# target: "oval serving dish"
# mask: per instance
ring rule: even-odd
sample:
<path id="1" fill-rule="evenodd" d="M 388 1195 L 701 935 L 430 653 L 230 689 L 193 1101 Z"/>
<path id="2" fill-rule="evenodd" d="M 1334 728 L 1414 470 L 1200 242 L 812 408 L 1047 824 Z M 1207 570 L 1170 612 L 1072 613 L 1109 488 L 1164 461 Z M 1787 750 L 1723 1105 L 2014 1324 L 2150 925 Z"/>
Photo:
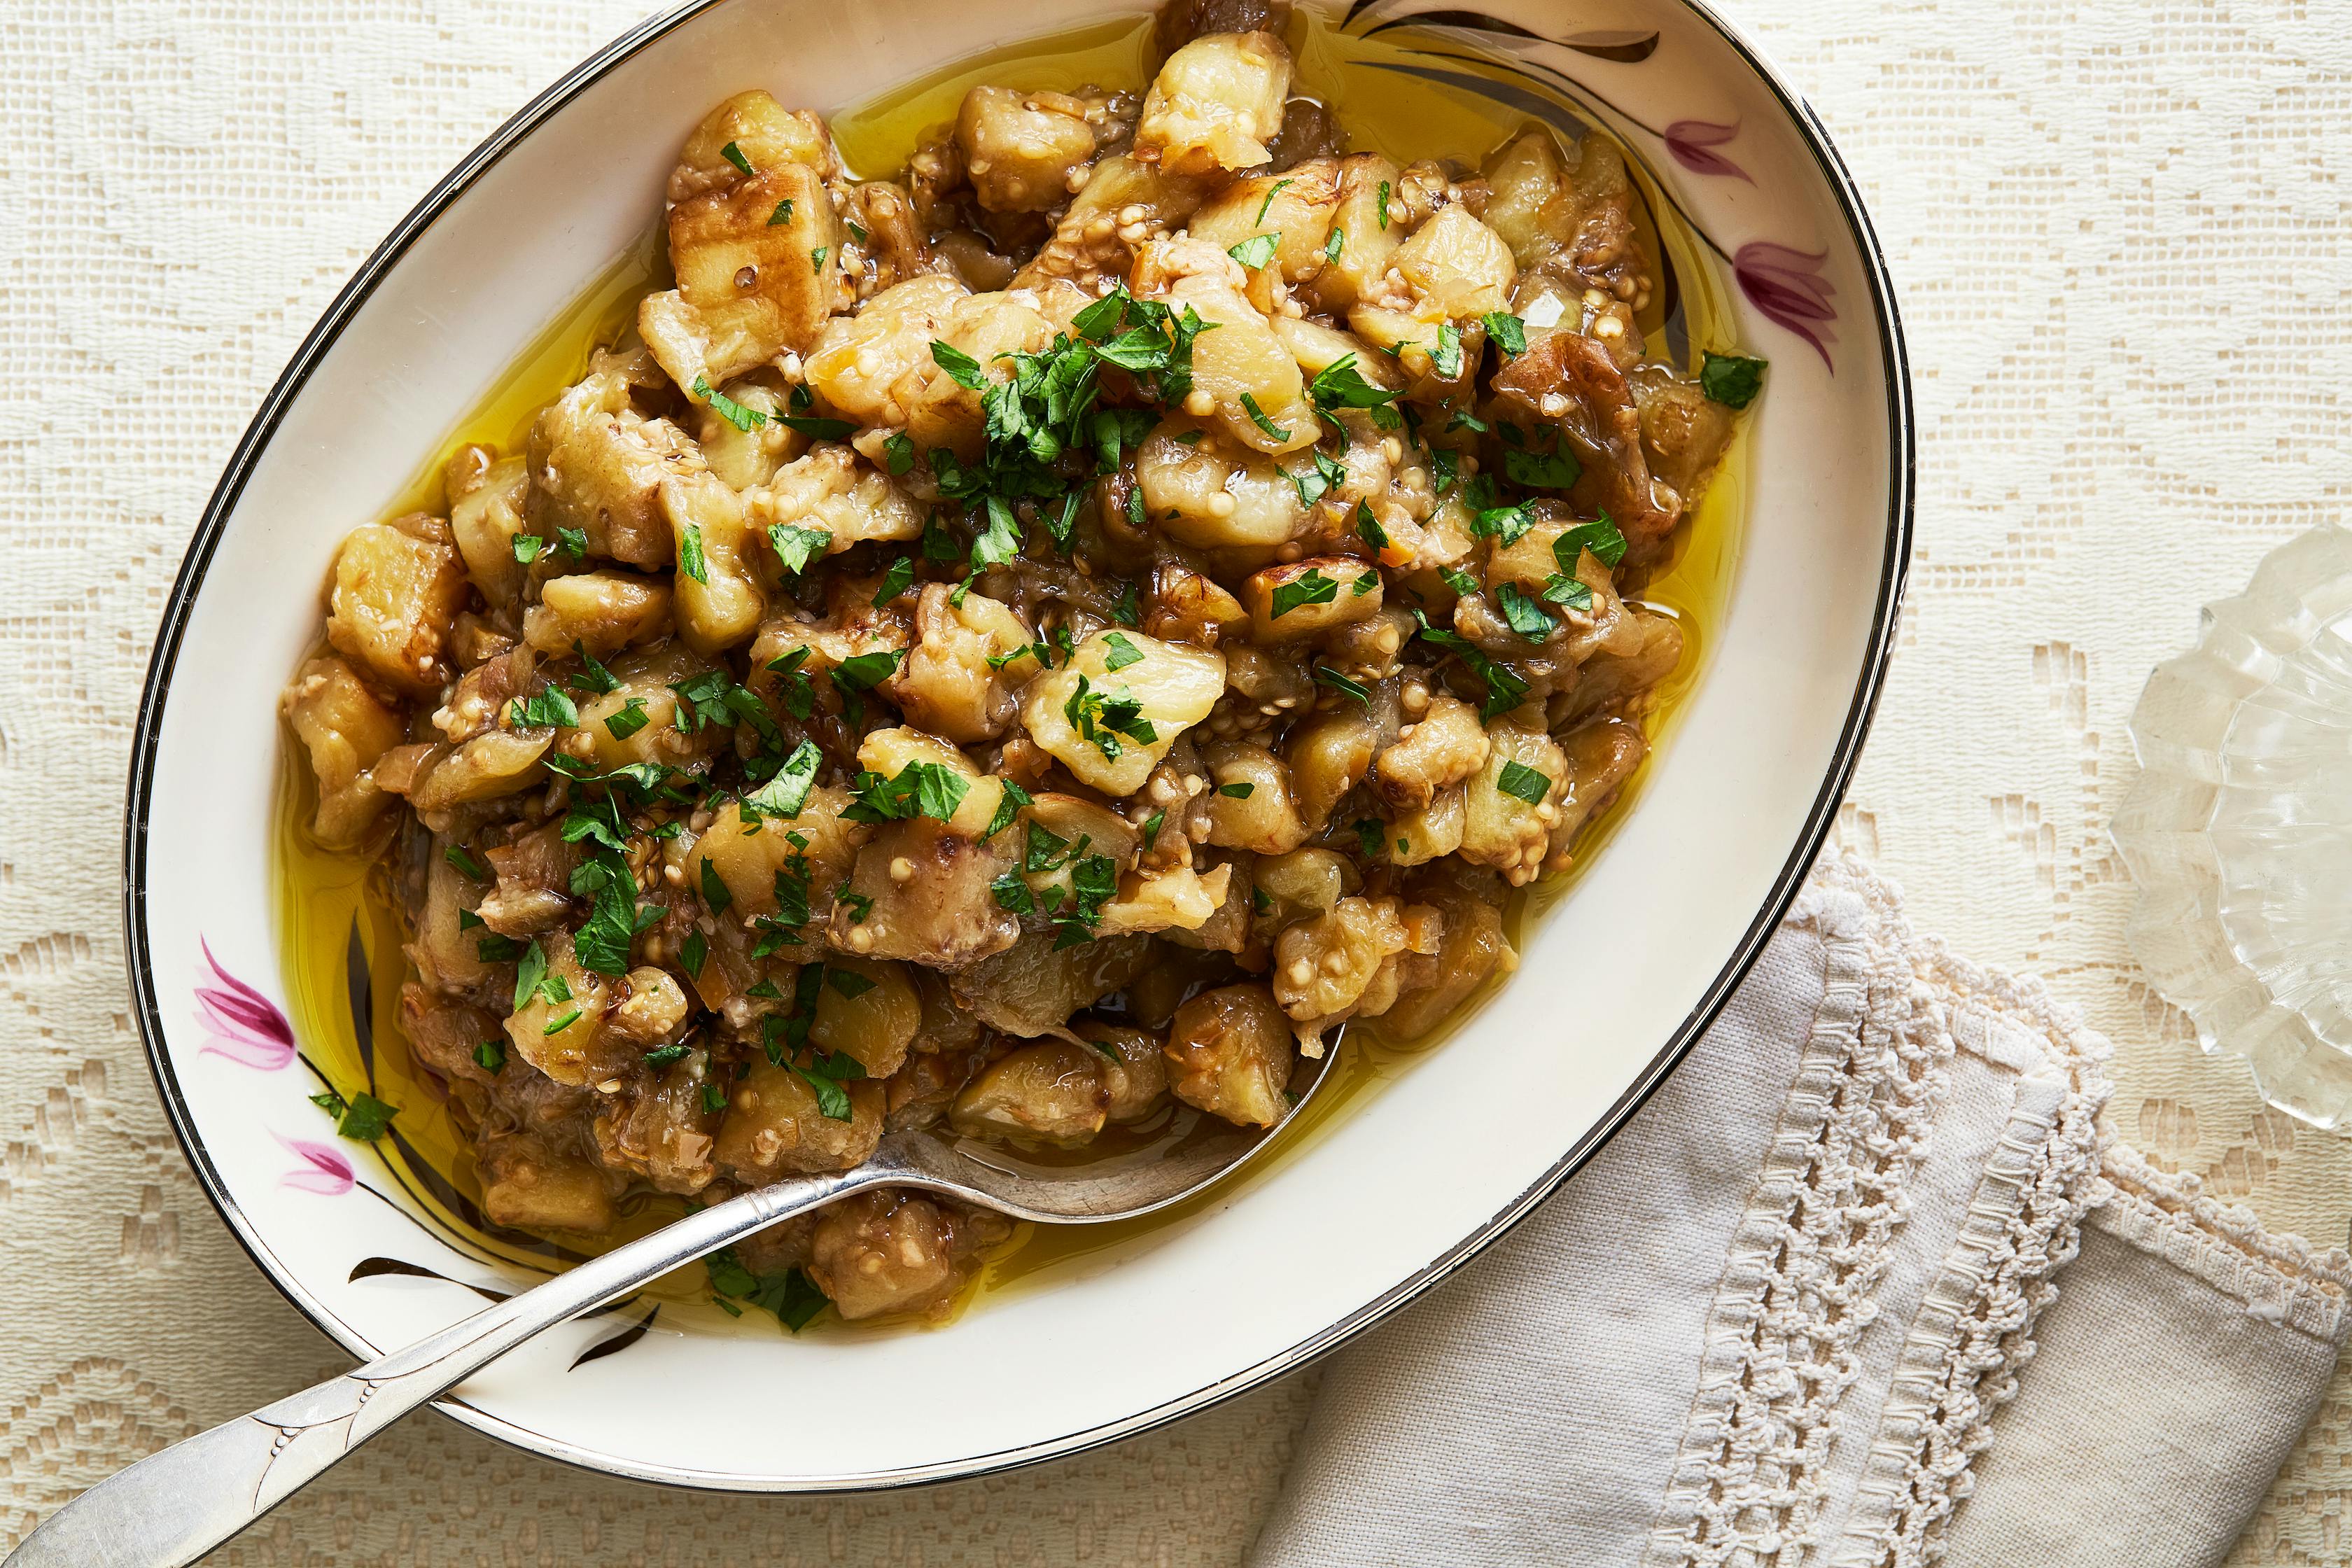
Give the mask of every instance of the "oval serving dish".
<path id="1" fill-rule="evenodd" d="M 1398 1064 L 1350 1106 L 1186 1219 L 1028 1288 L 990 1294 L 945 1331 L 757 1337 L 673 1331 L 643 1307 L 581 1321 L 533 1342 L 441 1403 L 459 1421 L 545 1455 L 643 1479 L 747 1490 L 839 1490 L 969 1476 L 1076 1451 L 1193 1411 L 1300 1364 L 1404 1303 L 1500 1235 L 1593 1152 L 1680 1058 L 1753 960 L 1820 847 L 1859 748 L 1892 638 L 1910 535 L 1912 434 L 1903 346 L 1885 265 L 1851 182 L 1813 114 L 1734 28 L 1690 0 L 1592 6 L 1496 0 L 1471 11 L 1426 0 L 1360 0 L 1325 20 L 1385 47 L 1349 73 L 1412 74 L 1562 127 L 1599 124 L 1643 160 L 1650 199 L 1673 205 L 1738 337 L 1773 367 L 1747 444 L 1739 563 L 1643 787 L 1569 891 L 1525 930 L 1520 973 L 1442 1047 Z M 237 1237 L 288 1298 L 358 1357 L 421 1337 L 530 1278 L 466 1247 L 363 1145 L 334 1140 L 309 1097 L 320 1088 L 279 1000 L 272 847 L 279 745 L 276 695 L 314 634 L 318 587 L 342 532 L 403 489 L 465 407 L 646 229 L 679 142 L 710 103 L 751 86 L 827 111 L 1025 35 L 1146 12 L 1143 5 L 697 0 L 621 37 L 537 99 L 457 167 L 358 270 L 263 404 L 199 526 L 163 618 L 135 740 L 126 837 L 126 925 L 138 1016 L 162 1094 L 195 1171 Z"/>

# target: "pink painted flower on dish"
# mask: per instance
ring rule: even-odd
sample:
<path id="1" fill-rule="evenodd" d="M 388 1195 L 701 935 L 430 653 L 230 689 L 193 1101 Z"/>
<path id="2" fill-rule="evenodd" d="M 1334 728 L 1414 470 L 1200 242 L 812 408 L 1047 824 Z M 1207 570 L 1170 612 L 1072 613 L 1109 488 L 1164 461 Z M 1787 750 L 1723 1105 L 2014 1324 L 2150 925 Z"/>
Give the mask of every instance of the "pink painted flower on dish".
<path id="1" fill-rule="evenodd" d="M 1662 138 L 1669 154 L 1682 166 L 1696 174 L 1731 177 L 1753 184 L 1752 178 L 1738 165 L 1712 149 L 1727 144 L 1738 135 L 1738 123 L 1725 124 L 1692 120 L 1682 120 L 1667 124 Z"/>
<path id="2" fill-rule="evenodd" d="M 1827 252 L 1807 253 L 1770 242 L 1753 242 L 1741 246 L 1733 259 L 1735 277 L 1744 296 L 1769 319 L 1809 342 L 1834 373 L 1827 344 L 1835 341 L 1830 326 L 1838 314 L 1831 300 L 1835 287 L 1820 275 Z"/>
<path id="3" fill-rule="evenodd" d="M 308 1141 L 279 1136 L 278 1142 L 306 1163 L 304 1166 L 282 1176 L 280 1185 L 321 1195 L 337 1196 L 350 1192 L 355 1184 L 355 1170 L 346 1156 L 331 1146 Z"/>
<path id="4" fill-rule="evenodd" d="M 219 985 L 197 985 L 195 994 L 202 1025 L 209 1037 L 202 1051 L 221 1055 L 242 1065 L 264 1070 L 280 1070 L 294 1060 L 298 1050 L 288 1016 L 256 988 L 226 973 L 200 938 L 205 961 Z"/>

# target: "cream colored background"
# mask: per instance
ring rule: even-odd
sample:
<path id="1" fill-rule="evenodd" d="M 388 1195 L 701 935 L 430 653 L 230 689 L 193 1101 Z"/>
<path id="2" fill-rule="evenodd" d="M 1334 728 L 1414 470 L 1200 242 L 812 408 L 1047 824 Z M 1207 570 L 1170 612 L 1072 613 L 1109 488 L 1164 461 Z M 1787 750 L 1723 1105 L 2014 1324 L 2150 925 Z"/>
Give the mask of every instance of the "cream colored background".
<path id="1" fill-rule="evenodd" d="M 2190 640 L 2198 602 L 2238 587 L 2263 550 L 2337 507 L 2352 471 L 2345 388 L 2352 348 L 2344 180 L 2352 164 L 2352 4 L 2267 0 L 2145 5 L 2017 0 L 1727 0 L 1811 95 L 1867 192 L 1905 302 L 1922 420 L 1920 537 L 1899 657 L 1841 835 L 1906 884 L 1913 919 L 1980 961 L 2042 974 L 2116 1042 L 2115 1126 L 2155 1157 L 2321 1243 L 2341 1241 L 2352 1212 L 2352 1144 L 2262 1109 L 2239 1065 L 2210 1061 L 2137 976 L 2122 940 L 2132 890 L 2102 831 L 2133 772 L 2124 721 L 2149 666 Z M 121 981 L 117 826 L 129 731 L 160 606 L 204 498 L 262 392 L 348 272 L 451 162 L 526 98 L 639 14 L 644 0 L 12 0 L 0 12 L 0 1542 L 112 1468 L 342 1364 L 240 1253 L 184 1168 L 142 1063 Z M 1310 1394 L 1311 1374 L 1105 1454 L 991 1481 L 864 1500 L 716 1500 L 572 1472 L 425 1417 L 382 1439 L 218 1559 L 253 1564 L 1224 1564 L 1235 1561 L 1276 1486 Z M 2245 1565 L 2352 1563 L 2352 1376 L 2345 1377 L 2236 1556 Z"/>

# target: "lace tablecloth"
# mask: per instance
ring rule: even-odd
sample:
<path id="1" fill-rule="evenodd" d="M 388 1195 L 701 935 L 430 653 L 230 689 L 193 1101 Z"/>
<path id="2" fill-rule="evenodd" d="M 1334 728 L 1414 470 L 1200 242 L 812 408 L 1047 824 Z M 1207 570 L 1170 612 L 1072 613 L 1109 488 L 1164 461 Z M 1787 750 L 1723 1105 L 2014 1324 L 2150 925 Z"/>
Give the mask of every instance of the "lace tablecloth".
<path id="1" fill-rule="evenodd" d="M 1922 416 L 1920 544 L 1897 664 L 1840 836 L 1906 886 L 1913 920 L 1979 962 L 2041 974 L 2116 1043 L 2114 1126 L 2158 1161 L 2322 1244 L 2342 1238 L 2352 1212 L 2352 1144 L 2263 1109 L 2241 1065 L 2200 1058 L 2184 1020 L 2147 991 L 2123 942 L 2132 889 L 2103 831 L 2133 771 L 2123 721 L 2150 666 L 2190 640 L 2199 602 L 2238 588 L 2265 549 L 2332 511 L 2352 478 L 2342 353 L 2352 342 L 2344 168 L 2352 163 L 2352 6 L 2285 0 L 2159 7 L 1999 0 L 1734 0 L 1823 113 L 1868 194 L 1905 304 Z M 0 1541 L 100 1474 L 342 1364 L 236 1249 L 181 1162 L 142 1064 L 123 988 L 116 882 L 123 762 L 150 639 L 189 530 L 248 414 L 318 310 L 392 222 L 478 136 L 644 8 L 634 0 L 15 0 L 0 11 L 0 532 L 8 586 L 0 623 Z M 864 1500 L 716 1501 L 568 1471 L 428 1418 L 393 1432 L 222 1556 L 247 1563 L 1232 1563 L 1265 1513 L 1304 1414 L 1307 1385 L 1297 1378 L 1174 1428 L 1080 1460 L 979 1483 Z M 2352 1374 L 2346 1374 L 2237 1553 L 2246 1565 L 2352 1561 Z"/>

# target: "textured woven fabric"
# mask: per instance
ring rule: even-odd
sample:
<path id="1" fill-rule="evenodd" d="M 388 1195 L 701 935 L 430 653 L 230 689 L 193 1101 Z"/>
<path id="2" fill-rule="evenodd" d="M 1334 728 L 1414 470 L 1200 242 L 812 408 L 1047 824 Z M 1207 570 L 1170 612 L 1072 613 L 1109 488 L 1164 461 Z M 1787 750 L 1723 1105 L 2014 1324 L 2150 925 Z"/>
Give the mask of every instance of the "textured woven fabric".
<path id="1" fill-rule="evenodd" d="M 1906 884 L 1914 919 L 1988 963 L 2044 976 L 2117 1046 L 2109 1121 L 2151 1155 L 2286 1229 L 2333 1239 L 2352 1217 L 2352 1146 L 2263 1110 L 2240 1066 L 2200 1059 L 2182 1020 L 2146 992 L 2122 941 L 2131 892 L 2102 831 L 2131 773 L 2122 721 L 2149 667 L 2189 640 L 2198 600 L 2236 588 L 2265 549 L 2335 507 L 2352 474 L 2343 422 L 2352 19 L 2342 1 L 2115 6 L 2069 0 L 1726 0 L 1812 97 L 1866 192 L 1903 297 L 1922 413 L 1920 547 L 1899 658 L 1842 833 Z M 446 166 L 527 97 L 643 10 L 643 0 L 8 0 L 0 13 L 0 1540 L 74 1489 L 155 1446 L 341 1364 L 236 1248 L 178 1158 L 140 1059 L 121 977 L 118 805 L 139 683 L 164 594 L 204 499 L 261 394 L 349 270 Z M 429 1419 L 393 1433 L 223 1556 L 251 1563 L 1229 1563 L 1263 1519 L 1306 1406 L 1297 1379 L 1165 1434 L 1066 1467 L 906 1496 L 825 1502 L 715 1502 L 569 1472 Z M 2242 1565 L 2340 1563 L 2352 1557 L 2352 1373 L 2341 1375 L 2233 1559 Z"/>
<path id="2" fill-rule="evenodd" d="M 1252 1568 L 1542 1568 L 1559 1563 L 1670 1568 L 2211 1567 L 2230 1547 L 2326 1389 L 2352 1314 L 2352 1258 L 2281 1239 L 2117 1146 L 2103 1171 L 2095 1117 L 2106 1098 L 2105 1046 L 2035 985 L 1973 968 L 1910 936 L 1890 887 L 1851 859 L 1826 862 L 1742 989 L 1672 1081 L 1544 1208 L 1431 1300 L 1332 1359 L 1286 1489 L 1248 1561 Z"/>

